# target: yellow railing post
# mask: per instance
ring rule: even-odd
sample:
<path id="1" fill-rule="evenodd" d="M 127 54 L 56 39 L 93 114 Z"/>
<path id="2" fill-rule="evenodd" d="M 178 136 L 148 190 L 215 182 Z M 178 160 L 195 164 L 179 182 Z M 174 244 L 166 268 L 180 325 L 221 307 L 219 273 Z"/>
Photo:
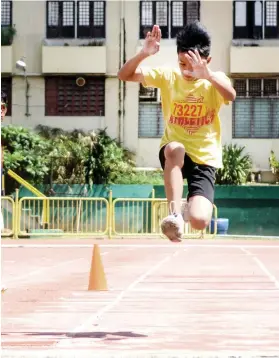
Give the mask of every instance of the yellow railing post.
<path id="1" fill-rule="evenodd" d="M 41 197 L 48 198 L 36 188 L 29 183 L 24 179 L 10 169 L 9 169 L 7 173 L 8 175 L 26 188 L 32 193 L 38 197 Z M 48 208 L 48 204 L 47 200 L 44 200 L 43 203 L 43 208 L 42 217 L 43 225 L 49 224 L 49 217 Z"/>
<path id="2" fill-rule="evenodd" d="M 16 189 L 15 198 L 15 204 L 14 217 L 15 215 L 14 222 L 14 238 L 17 239 L 18 239 L 18 235 L 20 228 L 20 221 L 19 223 L 20 217 L 19 199 L 19 189 Z"/>
<path id="3" fill-rule="evenodd" d="M 152 196 L 151 196 L 153 200 L 152 199 L 151 208 L 151 232 L 154 233 L 155 233 L 156 221 L 156 215 L 155 204 L 156 206 L 155 199 L 155 190 L 153 187 L 152 192 Z"/>
<path id="4" fill-rule="evenodd" d="M 110 240 L 112 237 L 112 223 L 114 212 L 113 205 L 112 194 L 112 190 L 110 190 L 109 193 L 109 198 L 108 215 L 108 221 L 109 225 L 108 230 L 108 236 Z"/>
<path id="5" fill-rule="evenodd" d="M 109 191 L 107 199 L 103 198 L 67 198 L 63 197 L 49 198 L 39 197 L 41 198 L 27 197 L 19 199 L 19 189 L 16 190 L 13 214 L 14 239 L 18 239 L 18 236 L 25 236 L 28 232 L 28 236 L 43 236 L 47 234 L 42 230 L 38 230 L 41 222 L 43 206 L 43 202 L 47 202 L 47 211 L 53 204 L 53 209 L 49 218 L 51 236 L 77 236 L 75 235 L 89 236 L 102 235 L 111 239 L 116 236 L 127 237 L 144 237 L 156 235 L 162 236 L 159 223 L 165 215 L 167 211 L 167 202 L 165 199 L 155 198 L 155 194 L 152 189 L 152 197 L 147 199 L 135 198 L 123 198 L 113 199 L 113 195 L 112 190 Z M 201 231 L 194 230 L 190 227 L 185 234 L 184 238 L 200 238 L 201 234 L 205 238 L 215 238 L 217 230 L 217 222 L 215 221 L 213 230 L 207 233 L 207 230 Z M 213 218 L 217 219 L 217 207 L 214 205 Z M 104 223 L 103 209 L 105 207 L 106 217 L 106 222 Z M 78 215 L 76 215 L 76 209 L 80 209 Z M 151 216 L 151 226 L 150 223 L 150 214 Z M 91 215 L 95 212 L 95 216 Z"/>

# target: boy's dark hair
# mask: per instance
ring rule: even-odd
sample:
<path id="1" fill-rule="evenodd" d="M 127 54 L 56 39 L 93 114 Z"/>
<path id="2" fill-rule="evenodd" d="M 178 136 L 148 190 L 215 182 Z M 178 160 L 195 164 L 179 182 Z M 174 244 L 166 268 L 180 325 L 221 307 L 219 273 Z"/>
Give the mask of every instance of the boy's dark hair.
<path id="1" fill-rule="evenodd" d="M 197 49 L 201 57 L 207 58 L 210 54 L 211 40 L 210 36 L 207 30 L 199 21 L 195 21 L 188 24 L 178 33 L 177 38 L 177 53 L 192 51 Z"/>
<path id="2" fill-rule="evenodd" d="M 8 102 L 8 100 L 7 96 L 5 92 L 1 91 L 1 102 L 5 103 L 6 105 Z"/>

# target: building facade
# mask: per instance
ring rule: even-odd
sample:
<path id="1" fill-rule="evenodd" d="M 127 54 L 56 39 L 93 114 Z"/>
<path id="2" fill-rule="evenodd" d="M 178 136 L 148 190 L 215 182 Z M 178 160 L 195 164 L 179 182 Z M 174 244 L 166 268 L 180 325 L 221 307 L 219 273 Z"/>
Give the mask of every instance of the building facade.
<path id="1" fill-rule="evenodd" d="M 9 94 L 10 102 L 6 123 L 31 127 L 41 124 L 68 130 L 74 129 L 93 130 L 106 127 L 110 136 L 120 139 L 123 145 L 135 153 L 138 167 L 159 167 L 158 149 L 163 127 L 159 90 L 145 90 L 135 83 L 121 83 L 117 77 L 118 68 L 130 57 L 140 50 L 145 33 L 156 22 L 162 30 L 161 52 L 144 61 L 143 65 L 177 65 L 175 38 L 177 33 L 188 21 L 199 19 L 208 29 L 212 36 L 212 70 L 224 71 L 232 80 L 237 92 L 237 98 L 234 104 L 224 107 L 221 112 L 223 144 L 236 143 L 246 146 L 246 151 L 252 156 L 255 169 L 269 169 L 268 158 L 272 149 L 279 156 L 279 1 L 179 1 L 175 0 L 155 1 L 42 1 L 13 1 L 1 0 L 2 45 L 1 56 L 2 88 Z M 22 58 L 27 65 L 25 73 L 15 67 L 16 61 Z M 14 27 L 17 33 L 11 36 Z"/>

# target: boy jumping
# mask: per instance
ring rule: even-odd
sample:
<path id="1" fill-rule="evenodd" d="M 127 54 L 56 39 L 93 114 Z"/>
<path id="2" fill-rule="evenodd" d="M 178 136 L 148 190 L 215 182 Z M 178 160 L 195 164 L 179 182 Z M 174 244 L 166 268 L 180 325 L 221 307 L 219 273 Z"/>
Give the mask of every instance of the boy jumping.
<path id="1" fill-rule="evenodd" d="M 208 66 L 211 60 L 210 53 L 211 39 L 206 29 L 197 21 L 186 26 L 177 36 L 177 49 L 179 69 L 159 67 L 153 68 L 139 68 L 140 63 L 148 57 L 157 53 L 160 47 L 161 33 L 159 26 L 154 25 L 152 31 L 147 33 L 142 50 L 123 65 L 118 74 L 119 80 L 138 82 L 145 87 L 159 88 L 161 92 L 162 107 L 165 124 L 164 134 L 161 140 L 159 155 L 159 159 L 164 172 L 165 190 L 171 213 L 161 223 L 162 232 L 174 243 L 182 240 L 184 221 L 190 221 L 192 227 L 197 230 L 202 230 L 207 227 L 211 219 L 213 207 L 215 174 L 217 168 L 222 167 L 221 125 L 219 115 L 220 107 L 235 99 L 236 94 L 229 79 L 224 73 L 211 71 Z M 187 208 L 182 211 L 183 179 L 187 179 L 188 187 Z"/>

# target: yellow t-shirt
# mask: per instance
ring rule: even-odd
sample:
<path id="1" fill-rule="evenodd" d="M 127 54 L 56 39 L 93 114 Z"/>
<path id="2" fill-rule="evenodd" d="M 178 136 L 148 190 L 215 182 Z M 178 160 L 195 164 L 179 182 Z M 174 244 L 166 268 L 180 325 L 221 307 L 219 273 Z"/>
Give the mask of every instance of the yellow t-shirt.
<path id="1" fill-rule="evenodd" d="M 157 88 L 161 89 L 161 96 L 163 115 L 165 123 L 165 127 L 163 136 L 161 140 L 160 148 L 172 141 L 176 141 L 184 145 L 186 152 L 193 161 L 198 164 L 206 164 L 218 168 L 222 167 L 221 125 L 219 115 L 219 111 L 222 104 L 228 104 L 210 82 L 206 80 L 187 81 L 183 78 L 179 69 L 175 69 L 161 67 L 155 68 L 143 68 L 141 70 L 144 77 L 144 81 L 143 86 Z M 223 72 L 218 73 L 223 76 L 229 81 L 229 79 Z"/>

